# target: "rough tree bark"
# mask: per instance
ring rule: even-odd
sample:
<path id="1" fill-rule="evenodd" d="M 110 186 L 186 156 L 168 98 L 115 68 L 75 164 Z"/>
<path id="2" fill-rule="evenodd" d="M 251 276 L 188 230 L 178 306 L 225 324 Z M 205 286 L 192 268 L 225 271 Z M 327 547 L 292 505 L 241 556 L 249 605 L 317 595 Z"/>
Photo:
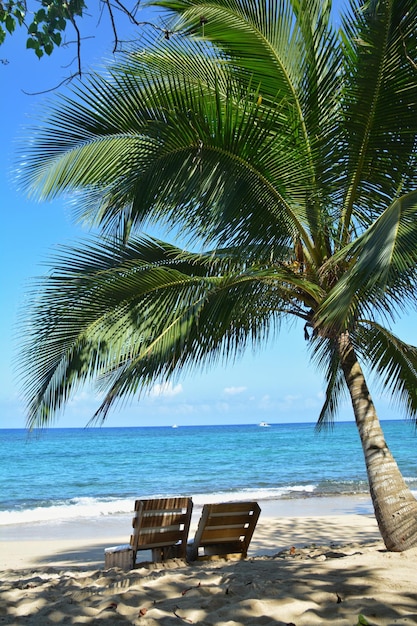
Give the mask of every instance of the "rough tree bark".
<path id="1" fill-rule="evenodd" d="M 390 551 L 400 552 L 417 546 L 417 501 L 406 484 L 395 460 L 388 447 L 361 367 L 358 361 L 349 337 L 348 333 L 344 333 L 339 339 L 339 349 L 342 367 L 351 398 L 356 423 L 360 437 L 364 454 L 371 496 L 378 525 L 386 547 Z"/>

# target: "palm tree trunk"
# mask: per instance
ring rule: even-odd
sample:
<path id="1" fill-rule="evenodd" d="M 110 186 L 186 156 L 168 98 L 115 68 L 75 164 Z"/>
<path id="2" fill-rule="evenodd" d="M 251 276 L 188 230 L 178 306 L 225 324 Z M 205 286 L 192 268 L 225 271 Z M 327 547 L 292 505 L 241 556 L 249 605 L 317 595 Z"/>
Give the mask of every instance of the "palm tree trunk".
<path id="1" fill-rule="evenodd" d="M 376 518 L 381 534 L 387 549 L 391 551 L 401 552 L 417 545 L 417 501 L 413 496 L 406 484 L 396 462 L 387 446 L 381 426 L 366 381 L 347 332 L 338 339 L 341 365 L 350 394 L 356 421 L 364 453 L 370 491 Z"/>

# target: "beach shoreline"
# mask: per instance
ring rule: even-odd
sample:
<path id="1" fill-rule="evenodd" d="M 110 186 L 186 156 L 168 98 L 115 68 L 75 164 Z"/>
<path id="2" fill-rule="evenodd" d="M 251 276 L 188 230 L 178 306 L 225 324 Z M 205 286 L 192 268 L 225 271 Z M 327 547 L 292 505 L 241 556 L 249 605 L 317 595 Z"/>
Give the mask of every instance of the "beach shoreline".
<path id="1" fill-rule="evenodd" d="M 246 561 L 221 560 L 190 564 L 175 559 L 164 564 L 143 564 L 129 572 L 114 568 L 104 569 L 104 547 L 127 542 L 130 531 L 130 519 L 95 520 L 49 526 L 44 524 L 34 525 L 31 539 L 18 525 L 1 540 L 0 623 L 10 625 L 52 626 L 57 623 L 150 626 L 177 626 L 181 623 L 208 626 L 289 626 L 312 626 L 329 623 L 333 626 L 355 626 L 362 623 L 378 626 L 408 625 L 417 622 L 417 598 L 414 592 L 417 584 L 417 549 L 401 553 L 387 553 L 381 539 L 374 516 L 369 513 L 369 499 L 360 496 L 260 502 L 262 511 Z M 79 536 L 68 537 L 69 527 L 73 534 L 78 527 Z M 195 511 L 193 526 L 197 521 L 199 511 Z M 359 623 L 360 614 L 367 620 Z"/>
<path id="2" fill-rule="evenodd" d="M 63 520 L 53 520 L 49 522 L 27 523 L 0 526 L 0 570 L 44 566 L 75 567 L 104 567 L 104 548 L 129 542 L 133 512 L 133 501 L 131 514 L 125 514 Z M 259 500 L 261 515 L 250 548 L 250 555 L 271 554 L 293 545 L 298 546 L 311 543 L 341 542 L 346 536 L 346 528 L 355 530 L 351 539 L 355 542 L 379 540 L 379 536 L 369 496 L 363 495 L 331 496 Z M 194 533 L 202 507 L 195 504 L 190 531 L 190 537 Z M 317 520 L 316 528 L 304 520 Z"/>

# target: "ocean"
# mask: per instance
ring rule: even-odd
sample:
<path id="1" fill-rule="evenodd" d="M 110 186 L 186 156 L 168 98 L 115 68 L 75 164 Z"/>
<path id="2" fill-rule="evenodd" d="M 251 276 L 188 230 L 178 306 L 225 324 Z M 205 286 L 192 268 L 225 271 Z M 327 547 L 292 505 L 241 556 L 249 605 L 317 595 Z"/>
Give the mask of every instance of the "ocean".
<path id="1" fill-rule="evenodd" d="M 1 460 L 0 465 L 0 525 L 92 518 L 131 513 L 135 498 L 180 495 L 192 496 L 194 504 L 237 499 L 273 500 L 359 494 L 366 494 L 368 489 L 362 451 L 355 423 L 342 421 L 329 431 L 316 433 L 312 423 L 301 424 L 239 425 L 118 428 L 50 429 L 31 435 L 26 430 L 0 429 Z M 388 443 L 410 488 L 417 492 L 417 434 L 411 423 L 403 421 L 384 421 L 382 425 Z"/>

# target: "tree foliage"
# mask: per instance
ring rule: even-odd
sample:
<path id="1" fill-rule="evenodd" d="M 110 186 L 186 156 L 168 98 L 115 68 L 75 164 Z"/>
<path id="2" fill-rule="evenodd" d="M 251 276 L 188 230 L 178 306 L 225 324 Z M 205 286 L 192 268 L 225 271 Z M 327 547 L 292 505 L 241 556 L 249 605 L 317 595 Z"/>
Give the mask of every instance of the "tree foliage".
<path id="1" fill-rule="evenodd" d="M 290 315 L 303 320 L 313 356 L 324 369 L 328 387 L 320 422 L 333 418 L 343 381 L 337 338 L 347 332 L 363 362 L 381 378 L 414 417 L 417 413 L 415 351 L 395 339 L 388 326 L 384 335 L 378 328 L 393 319 L 408 305 L 417 305 L 417 194 L 416 190 L 417 75 L 416 71 L 417 7 L 413 0 L 374 0 L 362 6 L 353 0 L 339 31 L 334 28 L 330 15 L 331 4 L 316 0 L 276 2 L 242 2 L 238 0 L 159 0 L 175 15 L 178 30 L 190 36 L 169 40 L 150 37 L 115 64 L 106 77 L 98 76 L 74 89 L 74 98 L 59 99 L 29 143 L 21 182 L 45 198 L 76 191 L 78 216 L 117 240 L 105 246 L 112 264 L 131 235 L 151 221 L 174 229 L 193 245 L 212 250 L 203 265 L 208 270 L 197 289 L 210 300 L 217 293 L 219 312 L 230 296 L 212 280 L 214 270 L 227 282 L 227 272 L 232 268 L 232 278 L 249 274 L 245 286 L 258 308 L 244 314 L 235 308 L 236 321 L 230 316 L 230 329 L 219 323 L 220 334 L 213 331 L 208 355 L 228 354 L 227 348 L 269 336 L 265 328 Z M 116 394 L 112 382 L 107 405 L 154 382 L 157 376 L 174 374 L 182 369 L 187 346 L 188 364 L 201 365 L 205 357 L 199 307 L 190 306 L 182 290 L 173 298 L 180 323 L 148 327 L 148 319 L 132 313 L 133 327 L 128 332 L 128 320 L 116 327 L 130 334 L 128 355 L 118 349 L 124 343 L 114 329 L 116 351 L 98 359 L 102 319 L 118 320 L 117 301 L 106 296 L 102 305 L 112 302 L 113 311 L 98 313 L 100 325 L 92 319 L 93 344 L 88 340 L 87 313 L 67 303 L 55 294 L 51 277 L 38 310 L 37 324 L 27 333 L 32 421 L 42 420 L 42 406 L 61 407 L 70 355 L 62 352 L 66 368 L 57 370 L 56 354 L 65 330 L 75 326 L 74 344 L 66 344 L 75 359 L 70 380 L 77 379 L 77 345 L 92 348 L 90 367 L 81 371 L 113 381 L 142 354 L 143 345 L 152 345 L 152 358 L 130 388 L 124 381 Z M 164 288 L 153 285 L 149 275 L 137 270 L 132 276 L 119 269 L 129 285 L 136 280 L 144 311 L 164 310 Z M 88 276 L 91 261 L 76 250 L 81 274 L 70 276 L 90 295 L 95 279 L 110 276 L 103 268 Z M 42 378 L 35 374 L 37 366 L 47 369 L 55 392 L 36 390 Z M 175 274 L 179 290 L 197 281 L 193 263 L 184 275 Z M 171 351 L 158 358 L 158 327 L 163 347 L 173 332 Z M 56 321 L 45 333 L 45 315 Z M 263 311 L 252 334 L 256 310 Z M 55 272 L 72 282 L 63 267 Z M 46 341 L 49 350 L 39 351 L 38 346 Z M 59 370 L 62 381 L 53 384 Z M 136 352 L 134 337 L 140 337 Z"/>
<path id="2" fill-rule="evenodd" d="M 63 43 L 63 35 L 69 24 L 74 29 L 77 37 L 79 33 L 77 20 L 85 14 L 87 7 L 83 0 L 42 0 L 31 6 L 24 0 L 9 0 L 0 4 L 0 44 L 4 42 L 6 35 L 12 35 L 17 27 L 23 27 L 27 32 L 26 47 L 33 50 L 39 59 L 45 54 L 50 55 L 54 49 Z"/>
<path id="3" fill-rule="evenodd" d="M 105 398 L 95 416 L 103 419 L 116 401 L 137 395 L 158 381 L 169 379 L 189 368 L 201 368 L 220 359 L 232 361 L 245 347 L 263 345 L 288 317 L 302 320 L 310 355 L 323 373 L 326 390 L 318 425 L 332 422 L 344 393 L 350 397 L 361 440 L 377 519 L 387 547 L 398 550 L 417 545 L 417 507 L 384 440 L 364 370 L 372 372 L 384 390 L 417 422 L 417 348 L 398 339 L 392 327 L 405 308 L 417 308 L 417 3 L 413 0 L 351 0 L 337 30 L 331 18 L 331 3 L 321 0 L 154 0 L 167 9 L 184 37 L 145 39 L 104 76 L 97 75 L 49 109 L 44 123 L 27 142 L 21 183 L 44 199 L 76 191 L 78 217 L 101 230 L 100 240 L 65 251 L 35 294 L 23 330 L 22 366 L 30 425 L 44 425 L 64 406 L 78 385 L 94 380 Z M 149 222 L 173 229 L 191 247 L 189 252 L 142 236 Z"/>
<path id="4" fill-rule="evenodd" d="M 91 17 L 90 12 L 91 8 L 96 18 L 96 24 L 99 29 L 102 18 L 106 16 L 111 28 L 113 42 L 113 53 L 118 50 L 126 20 L 137 27 L 147 25 L 162 32 L 166 38 L 172 34 L 169 29 L 156 23 L 144 21 L 139 19 L 141 4 L 140 0 L 127 1 L 119 0 L 97 0 L 94 6 L 88 5 L 82 0 L 7 0 L 0 2 L 0 46 L 4 43 L 7 37 L 14 34 L 17 28 L 22 28 L 26 33 L 26 48 L 33 51 L 39 59 L 46 55 L 51 55 L 58 47 L 73 45 L 76 51 L 75 56 L 77 60 L 77 71 L 68 78 L 82 75 L 82 42 L 85 35 L 83 28 L 83 19 Z"/>

